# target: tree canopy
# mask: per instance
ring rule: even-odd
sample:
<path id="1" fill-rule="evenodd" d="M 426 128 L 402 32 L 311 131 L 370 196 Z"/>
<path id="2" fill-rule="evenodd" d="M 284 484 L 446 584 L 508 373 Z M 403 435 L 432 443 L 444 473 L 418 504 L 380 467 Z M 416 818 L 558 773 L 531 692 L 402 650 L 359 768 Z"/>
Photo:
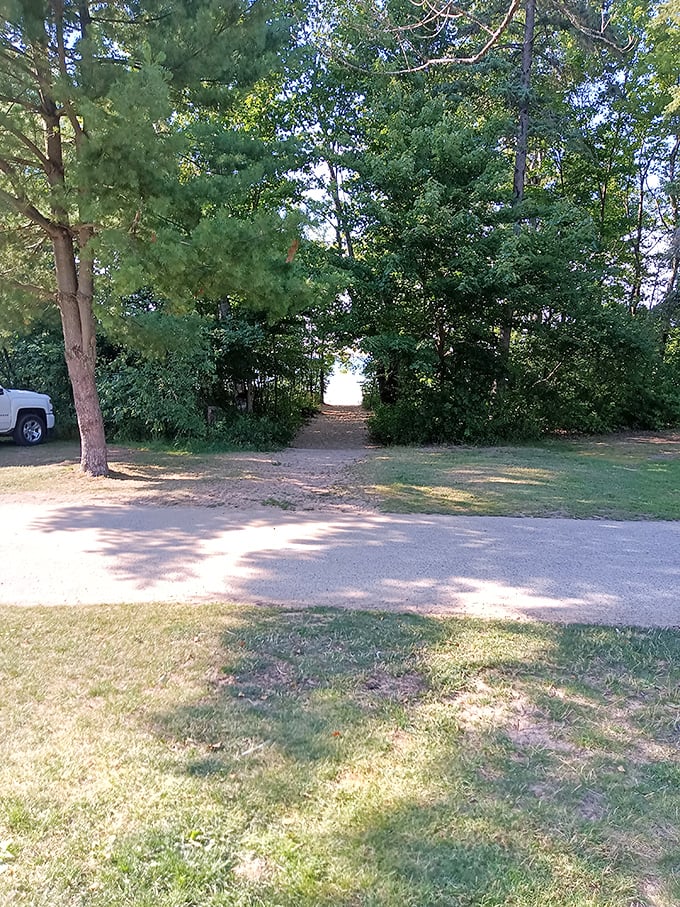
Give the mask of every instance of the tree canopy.
<path id="1" fill-rule="evenodd" d="M 345 346 L 360 347 L 368 357 L 367 396 L 375 437 L 385 441 L 460 441 L 532 436 L 549 430 L 595 431 L 676 424 L 680 421 L 680 209 L 678 204 L 680 136 L 680 8 L 676 1 L 640 7 L 621 0 L 600 9 L 564 0 L 477 4 L 311 0 L 285 4 L 272 0 L 163 0 L 122 3 L 10 1 L 0 31 L 0 294 L 7 371 L 32 379 L 18 363 L 23 345 L 54 334 L 57 310 L 82 446 L 82 468 L 93 475 L 106 472 L 106 433 L 206 434 L 215 410 L 294 424 L 319 399 L 332 354 Z M 176 408 L 153 403 L 161 368 L 172 375 Z"/>

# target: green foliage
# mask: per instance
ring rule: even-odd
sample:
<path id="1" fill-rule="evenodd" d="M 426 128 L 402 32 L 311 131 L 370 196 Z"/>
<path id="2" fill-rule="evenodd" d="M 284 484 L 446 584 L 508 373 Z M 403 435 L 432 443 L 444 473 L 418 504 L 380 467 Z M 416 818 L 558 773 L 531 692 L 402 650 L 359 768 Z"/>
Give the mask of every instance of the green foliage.
<path id="1" fill-rule="evenodd" d="M 370 354 L 369 370 L 380 402 L 370 426 L 376 439 L 393 442 L 473 439 L 482 436 L 488 395 L 498 369 L 493 325 L 501 312 L 497 300 L 508 283 L 507 264 L 500 255 L 507 234 L 497 216 L 503 193 L 499 180 L 499 159 L 483 140 L 483 132 L 471 126 L 460 111 L 443 96 L 431 96 L 418 79 L 412 84 L 394 85 L 375 101 L 365 130 L 369 146 L 357 167 L 363 193 L 360 199 L 366 224 L 358 262 L 353 266 L 352 311 L 364 350 Z"/>
<path id="2" fill-rule="evenodd" d="M 0 116 L 0 309 L 9 346 L 38 342 L 32 328 L 54 301 L 52 237 L 39 215 L 69 226 L 80 269 L 92 253 L 98 289 L 94 303 L 104 345 L 99 380 L 107 426 L 115 437 L 209 438 L 210 432 L 241 443 L 269 444 L 291 434 L 306 408 L 315 404 L 335 347 L 360 345 L 367 355 L 373 435 L 386 443 L 479 441 L 537 436 L 549 430 L 588 431 L 671 425 L 679 421 L 677 346 L 680 214 L 677 64 L 679 5 L 619 6 L 602 36 L 595 33 L 603 22 L 588 5 L 568 14 L 539 5 L 529 97 L 530 132 L 523 201 L 513 195 L 518 110 L 528 91 L 520 88 L 521 11 L 479 64 L 385 74 L 431 56 L 470 56 L 505 14 L 496 6 L 444 23 L 433 7 L 430 32 L 414 26 L 412 2 L 350 4 L 342 0 L 287 4 L 274 0 L 175 0 L 171 3 L 45 4 L 13 0 L 0 30 L 0 95 L 13 100 Z M 51 128 L 45 117 L 45 96 L 57 108 L 63 174 L 41 152 Z M 69 426 L 69 396 L 50 372 L 63 424 Z M 383 28 L 386 18 L 409 26 L 407 44 Z M 614 50 L 630 36 L 635 39 L 626 55 Z M 327 59 L 318 53 L 319 42 L 335 49 Z M 336 64 L 337 57 L 355 60 L 353 70 Z M 217 411 L 217 424 L 207 426 L 208 407 Z M 40 387 L 40 370 L 24 379 Z M 23 65 L 37 53 L 42 67 Z"/>
<path id="3" fill-rule="evenodd" d="M 205 438 L 207 427 L 205 412 L 201 397 L 202 383 L 208 378 L 209 360 L 206 350 L 193 355 L 169 355 L 156 359 L 146 359 L 124 352 L 100 366 L 99 388 L 102 410 L 108 435 L 115 440 L 143 440 L 149 438 L 178 439 Z"/>
<path id="4" fill-rule="evenodd" d="M 182 436 L 202 432 L 200 385 L 207 370 L 186 348 L 171 361 L 167 315 L 193 312 L 199 299 L 226 299 L 276 318 L 308 305 L 315 292 L 289 251 L 299 241 L 303 219 L 291 204 L 291 144 L 271 130 L 257 128 L 258 117 L 245 115 L 260 96 L 272 103 L 282 49 L 289 43 L 289 18 L 267 0 L 182 0 L 100 4 L 70 0 L 56 4 L 16 0 L 0 25 L 0 98 L 0 249 L 9 267 L 0 284 L 0 307 L 10 327 L 26 328 L 32 305 L 41 310 L 55 295 L 67 336 L 65 346 L 82 430 L 88 432 L 86 471 L 105 472 L 106 458 L 95 388 L 92 306 L 104 306 L 104 324 L 130 317 L 129 297 L 148 285 L 173 307 L 136 318 L 134 325 L 110 329 L 135 344 L 155 348 L 156 362 L 126 354 L 114 365 L 106 360 L 100 378 L 107 425 L 116 433 Z M 195 369 L 195 381 L 184 378 L 186 368 Z"/>
<path id="5" fill-rule="evenodd" d="M 548 319 L 515 339 L 511 355 L 512 383 L 507 402 L 519 425 L 532 426 L 540 432 L 559 430 L 574 432 L 606 432 L 624 428 L 652 429 L 677 424 L 680 419 L 680 389 L 671 367 L 662 361 L 658 335 L 653 320 L 643 312 L 634 317 L 618 307 L 582 306 L 568 316 Z"/>
<path id="6" fill-rule="evenodd" d="M 232 43 L 241 3 L 231 2 L 221 11 L 216 3 L 206 0 L 198 4 L 174 2 L 171 16 L 161 15 L 153 2 L 137 13 L 124 3 L 107 4 L 107 16 L 90 4 L 65 2 L 52 10 L 48 4 L 17 3 L 3 24 L 0 40 L 6 65 L 0 78 L 2 96 L 19 99 L 4 116 L 0 155 L 3 162 L 2 189 L 19 199 L 25 197 L 37 208 L 68 224 L 96 224 L 99 238 L 91 245 L 103 265 L 112 249 L 129 246 L 129 236 L 149 238 L 151 227 L 146 219 L 168 212 L 182 144 L 176 130 L 170 127 L 181 91 L 188 102 L 197 70 L 224 85 L 243 77 L 242 67 L 225 53 L 219 60 L 219 44 Z M 60 144 L 61 173 L 54 160 L 47 163 L 30 147 L 52 128 L 45 117 L 51 109 L 59 110 L 57 126 Z M 36 282 L 36 273 L 23 271 L 25 263 L 18 258 L 12 263 L 16 284 Z M 33 226 L 19 234 L 19 250 L 33 245 L 32 229 L 38 235 L 43 226 L 30 215 Z M 40 80 L 23 61 L 35 55 L 41 58 Z M 5 197 L 2 217 L 15 217 L 22 205 L 9 206 L 10 197 Z M 32 151 L 36 160 L 18 170 L 16 163 Z M 252 18 L 235 30 L 244 32 L 253 27 Z M 40 275 L 50 287 L 49 268 Z M 261 32 L 266 26 L 260 21 L 255 27 Z M 14 288 L 3 286 L 4 294 Z"/>
<path id="7" fill-rule="evenodd" d="M 271 325 L 253 315 L 231 316 L 224 319 L 195 315 L 177 316 L 165 311 L 165 303 L 146 291 L 125 299 L 126 318 L 114 318 L 99 336 L 98 390 L 108 436 L 115 441 L 162 441 L 216 448 L 271 449 L 287 445 L 318 401 L 321 369 L 329 364 L 315 356 L 304 319 L 292 319 L 287 324 Z M 77 426 L 63 353 L 63 341 L 57 324 L 47 324 L 27 334 L 5 334 L 0 351 L 0 382 L 8 386 L 27 387 L 51 394 L 54 403 L 58 436 L 73 436 Z M 252 411 L 242 412 L 249 405 Z"/>
<path id="8" fill-rule="evenodd" d="M 268 415 L 248 414 L 232 414 L 221 419 L 209 428 L 207 436 L 208 443 L 220 448 L 237 448 L 253 450 L 275 450 L 289 445 L 304 421 L 305 410 L 301 407 L 292 407 L 283 414 L 280 410 L 275 419 Z"/>
<path id="9" fill-rule="evenodd" d="M 608 70 L 597 85 L 589 84 L 581 69 L 582 86 L 571 83 L 572 97 L 545 94 L 541 99 L 562 116 L 577 102 L 580 136 L 555 135 L 556 120 L 545 119 L 535 142 L 540 151 L 521 206 L 510 206 L 511 171 L 501 152 L 509 128 L 499 103 L 473 110 L 470 100 L 456 90 L 463 81 L 472 94 L 490 79 L 407 76 L 371 94 L 361 131 L 367 149 L 355 163 L 356 205 L 362 230 L 356 261 L 350 262 L 352 307 L 350 317 L 369 357 L 369 403 L 374 410 L 370 423 L 374 438 L 385 443 L 479 442 L 531 438 L 553 431 L 600 432 L 623 428 L 659 428 L 680 422 L 680 397 L 676 372 L 664 359 L 664 340 L 642 301 L 657 262 L 641 259 L 649 231 L 658 229 L 652 194 L 636 200 L 635 181 L 667 146 L 651 132 L 661 129 L 662 93 L 650 91 L 636 117 L 616 92 L 617 70 Z M 644 85 L 645 69 L 636 60 L 635 84 Z M 604 105 L 611 107 L 614 124 L 596 113 Z M 670 200 L 666 217 L 678 219 Z M 630 217 L 641 204 L 635 225 Z"/>

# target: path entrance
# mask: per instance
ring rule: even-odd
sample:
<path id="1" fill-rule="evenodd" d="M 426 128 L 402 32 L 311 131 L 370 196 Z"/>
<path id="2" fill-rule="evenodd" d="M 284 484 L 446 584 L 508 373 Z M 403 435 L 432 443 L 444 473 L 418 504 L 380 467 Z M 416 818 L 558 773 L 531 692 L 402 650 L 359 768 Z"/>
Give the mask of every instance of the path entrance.
<path id="1" fill-rule="evenodd" d="M 369 447 L 367 423 L 368 413 L 360 406 L 339 406 L 323 405 L 320 411 L 299 433 L 291 446 L 296 449 L 350 450 L 359 450 Z"/>

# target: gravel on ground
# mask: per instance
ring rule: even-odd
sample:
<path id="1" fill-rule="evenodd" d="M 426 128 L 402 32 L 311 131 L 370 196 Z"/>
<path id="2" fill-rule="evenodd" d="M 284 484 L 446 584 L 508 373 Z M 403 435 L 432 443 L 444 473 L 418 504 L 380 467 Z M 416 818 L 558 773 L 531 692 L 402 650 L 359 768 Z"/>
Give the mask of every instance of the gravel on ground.
<path id="1" fill-rule="evenodd" d="M 96 504 L 89 506 L 4 504 L 3 517 L 13 532 L 0 535 L 0 605 L 85 605 L 99 603 L 173 601 L 221 601 L 297 606 L 325 606 L 414 611 L 423 614 L 652 626 L 680 626 L 680 523 L 627 522 L 544 519 L 236 510 L 230 508 L 131 506 Z"/>

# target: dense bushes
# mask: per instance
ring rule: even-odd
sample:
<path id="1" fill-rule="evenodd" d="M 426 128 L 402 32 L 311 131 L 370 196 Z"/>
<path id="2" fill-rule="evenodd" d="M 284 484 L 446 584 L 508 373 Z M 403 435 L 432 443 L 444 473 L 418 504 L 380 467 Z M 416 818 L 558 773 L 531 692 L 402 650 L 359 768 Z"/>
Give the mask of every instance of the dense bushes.
<path id="1" fill-rule="evenodd" d="M 195 441 L 207 447 L 269 449 L 287 445 L 318 401 L 318 360 L 309 361 L 305 349 L 294 350 L 295 333 L 289 329 L 286 343 L 271 344 L 271 330 L 266 325 L 239 332 L 239 351 L 228 344 L 224 324 L 216 326 L 209 318 L 174 319 L 174 341 L 166 340 L 165 347 L 139 342 L 143 332 L 128 329 L 123 339 L 120 332 L 102 333 L 99 340 L 98 387 L 107 436 L 110 441 L 157 441 L 186 444 Z M 51 394 L 55 407 L 57 434 L 61 437 L 77 437 L 77 427 L 59 326 L 47 323 L 26 336 L 11 335 L 4 338 L 0 363 L 0 381 L 8 386 L 27 387 Z M 268 350 L 268 358 L 248 346 L 248 340 Z"/>
<path id="2" fill-rule="evenodd" d="M 507 362 L 497 355 L 497 378 L 490 381 L 489 369 L 480 367 L 477 374 L 451 365 L 449 370 L 434 376 L 425 356 L 396 356 L 393 348 L 389 363 L 391 400 L 380 400 L 381 383 L 385 383 L 385 362 L 373 361 L 367 400 L 372 409 L 370 428 L 375 441 L 390 444 L 517 441 L 531 439 L 551 432 L 602 433 L 625 429 L 660 429 L 680 424 L 680 347 L 673 333 L 664 353 L 656 320 L 644 309 L 634 316 L 621 306 L 581 306 L 577 317 L 561 315 L 528 324 L 514 334 Z"/>
<path id="3" fill-rule="evenodd" d="M 680 336 L 674 327 L 664 338 L 654 317 L 644 309 L 633 315 L 620 305 L 598 305 L 581 300 L 568 313 L 543 310 L 541 317 L 518 320 L 506 359 L 484 334 L 452 342 L 444 353 L 425 338 L 389 333 L 368 340 L 366 403 L 372 411 L 369 425 L 375 441 L 388 444 L 486 443 L 528 440 L 554 431 L 596 433 L 627 429 L 657 429 L 680 424 Z M 124 343 L 120 335 L 101 333 L 98 376 L 100 397 L 108 438 L 113 441 L 157 441 L 221 448 L 274 448 L 287 445 L 317 403 L 322 371 L 329 365 L 315 354 L 315 345 L 301 339 L 309 334 L 293 321 L 273 328 L 252 318 L 214 321 L 207 317 L 174 324 L 171 349 L 135 343 L 132 330 Z M 47 392 L 53 397 L 59 436 L 76 437 L 77 431 L 59 326 L 47 322 L 25 336 L 5 336 L 0 359 L 0 382 Z"/>
<path id="4" fill-rule="evenodd" d="M 578 319 L 564 319 L 554 324 L 544 324 L 518 338 L 513 348 L 511 364 L 512 380 L 510 398 L 539 431 L 605 432 L 623 429 L 658 429 L 680 422 L 680 370 L 664 357 L 656 324 L 645 309 L 634 317 L 621 307 L 608 306 L 590 310 Z"/>

